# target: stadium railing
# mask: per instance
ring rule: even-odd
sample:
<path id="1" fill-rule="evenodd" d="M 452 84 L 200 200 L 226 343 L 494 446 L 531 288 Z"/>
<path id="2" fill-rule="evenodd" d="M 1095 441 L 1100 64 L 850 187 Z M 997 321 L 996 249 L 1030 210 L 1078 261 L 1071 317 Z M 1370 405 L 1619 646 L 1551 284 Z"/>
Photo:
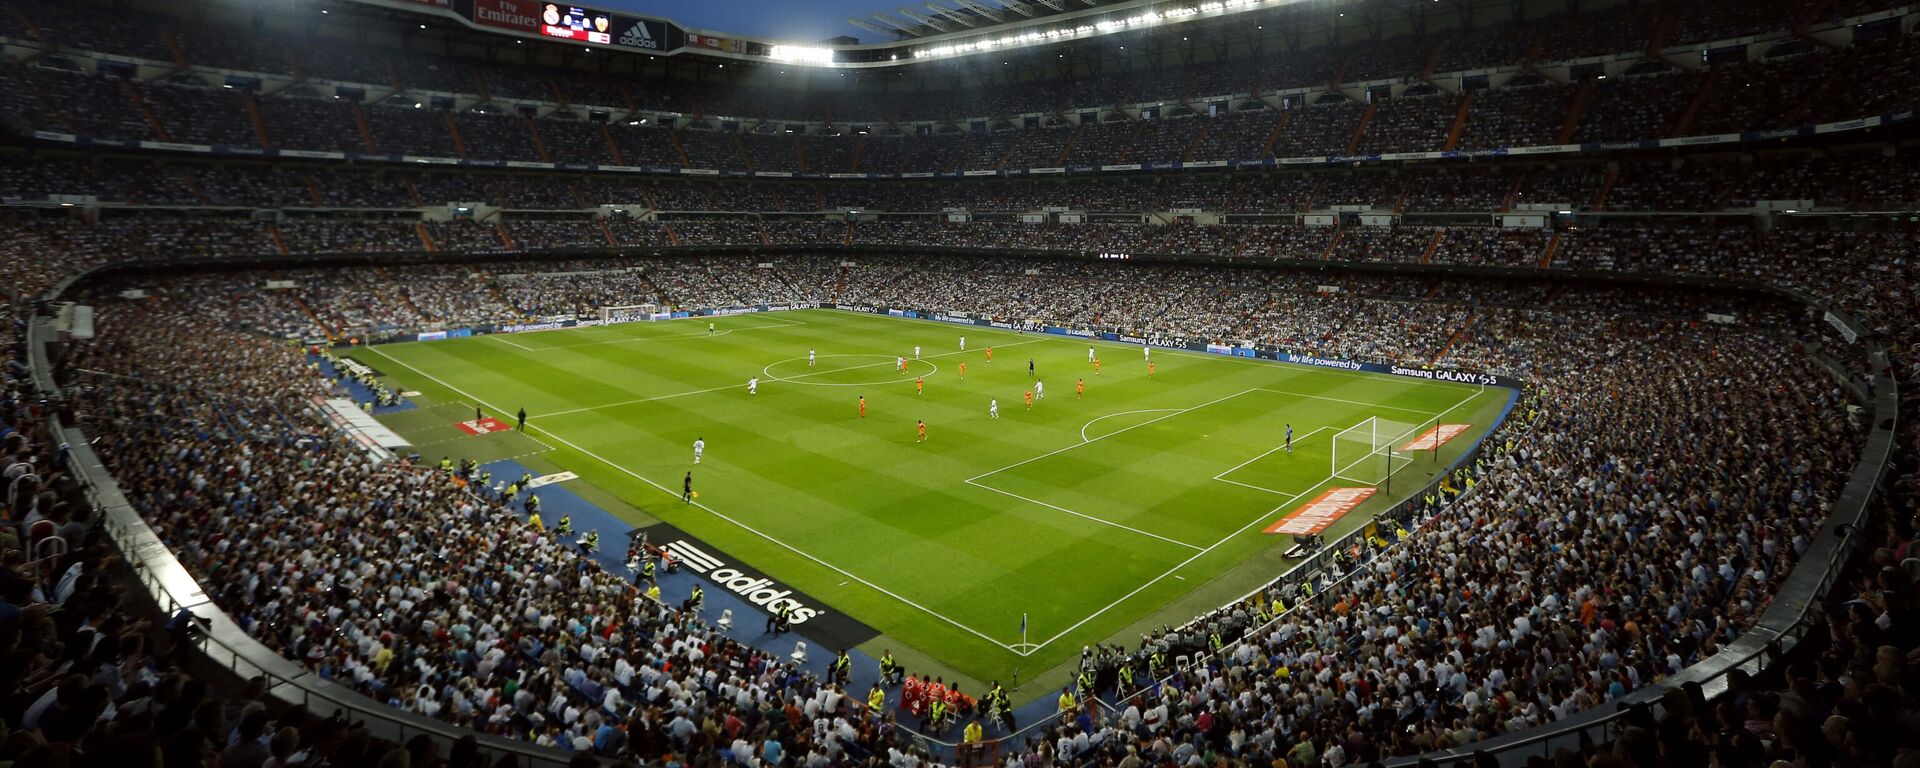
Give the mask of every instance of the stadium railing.
<path id="1" fill-rule="evenodd" d="M 1791 298 L 1821 313 L 1866 349 L 1874 371 L 1870 428 L 1862 457 L 1822 527 L 1757 623 L 1717 654 L 1662 681 L 1562 721 L 1478 742 L 1463 748 L 1387 761 L 1389 768 L 1414 766 L 1423 758 L 1451 760 L 1487 752 L 1505 765 L 1517 765 L 1532 756 L 1549 756 L 1558 749 L 1608 742 L 1616 724 L 1643 707 L 1660 714 L 1659 701 L 1670 690 L 1696 682 L 1709 700 L 1727 691 L 1727 675 L 1737 670 L 1757 675 L 1805 638 L 1821 602 L 1860 543 L 1855 535 L 1867 513 L 1867 501 L 1886 471 L 1896 430 L 1898 387 L 1889 372 L 1887 352 L 1866 327 L 1839 310 L 1797 291 L 1747 282 L 1703 279 L 1642 279 L 1616 273 L 1554 273 L 1556 279 L 1592 278 L 1597 282 L 1717 285 L 1762 291 Z M 46 427 L 70 446 L 74 474 L 85 485 L 113 540 L 136 571 L 149 597 L 167 613 L 191 612 L 205 656 L 241 676 L 266 678 L 270 694 L 281 702 L 333 706 L 375 736 L 400 740 L 421 734 L 449 742 L 472 734 L 488 757 L 512 755 L 531 768 L 559 768 L 571 757 L 563 751 L 469 731 L 385 705 L 313 675 L 241 631 L 228 614 L 218 608 L 125 499 L 79 429 L 65 426 L 60 419 L 60 395 L 46 351 L 54 336 L 49 318 L 37 313 L 28 327 L 29 368 L 37 390 L 49 404 Z M 253 266 L 263 263 L 365 263 L 370 257 L 331 255 L 282 259 L 192 259 L 105 265 L 65 278 L 43 297 L 55 299 L 86 277 L 121 268 Z M 1398 265 L 1407 273 L 1542 277 L 1537 271 L 1491 268 L 1421 269 Z M 1326 566 L 1335 551 L 1350 546 L 1360 532 L 1356 530 L 1282 575 L 1315 573 Z M 902 728 L 912 742 L 932 752 L 951 753 L 961 745 Z M 1018 745 L 1020 737 L 1060 721 L 1057 713 L 1028 724 L 993 742 Z M 1370 558 L 1326 580 L 1331 586 L 1349 577 Z M 693 253 L 727 251 L 726 247 L 673 249 Z M 429 260 L 443 261 L 460 256 L 441 252 Z M 993 249 L 937 249 L 950 252 L 985 252 Z M 1226 259 L 1165 259 L 1205 263 Z M 1204 653 L 1193 658 L 1196 665 L 1213 657 Z M 486 253 L 475 258 L 498 258 L 502 254 Z M 1375 271 L 1358 263 L 1353 271 Z"/>

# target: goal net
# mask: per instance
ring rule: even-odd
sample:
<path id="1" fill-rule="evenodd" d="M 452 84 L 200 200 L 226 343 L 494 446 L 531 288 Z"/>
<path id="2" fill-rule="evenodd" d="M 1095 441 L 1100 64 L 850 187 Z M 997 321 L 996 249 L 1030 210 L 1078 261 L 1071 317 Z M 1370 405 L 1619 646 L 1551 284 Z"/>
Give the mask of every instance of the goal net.
<path id="1" fill-rule="evenodd" d="M 1411 462 L 1411 455 L 1399 449 L 1415 436 L 1419 426 L 1376 417 L 1370 417 L 1360 423 L 1342 430 L 1334 436 L 1332 443 L 1331 475 L 1335 478 L 1368 485 L 1383 484 L 1393 474 Z"/>
<path id="2" fill-rule="evenodd" d="M 614 306 L 601 307 L 601 318 L 602 324 L 612 324 L 653 320 L 657 310 L 657 304 L 638 304 L 636 305 Z"/>

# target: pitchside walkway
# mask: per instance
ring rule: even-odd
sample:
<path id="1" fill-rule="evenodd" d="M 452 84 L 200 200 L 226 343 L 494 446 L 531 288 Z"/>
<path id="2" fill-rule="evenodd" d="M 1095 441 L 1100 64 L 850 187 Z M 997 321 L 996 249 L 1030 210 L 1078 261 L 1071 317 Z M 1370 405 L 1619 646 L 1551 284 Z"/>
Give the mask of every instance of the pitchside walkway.
<path id="1" fill-rule="evenodd" d="M 684 566 L 675 573 L 655 572 L 663 602 L 677 607 L 689 597 L 696 582 L 705 591 L 700 616 L 710 624 L 716 624 L 725 611 L 732 610 L 733 626 L 725 633 L 734 640 L 790 661 L 797 641 L 807 645 L 803 668 L 824 679 L 839 648 L 827 645 L 799 629 L 777 636 L 765 630 L 767 614 L 758 606 L 700 576 Z M 542 522 L 551 530 L 562 516 L 569 516 L 574 534 L 560 539 L 570 546 L 577 536 L 598 530 L 601 543 L 593 558 L 605 571 L 631 579 L 634 573 L 625 562 L 627 543 L 635 527 L 568 489 L 564 482 L 542 485 L 528 493 L 539 497 Z M 856 648 L 848 650 L 852 663 L 851 681 L 845 690 L 851 700 L 863 703 L 879 675 L 878 659 Z M 1055 713 L 1054 699 L 1043 690 L 1039 699 L 1015 710 L 1016 723 L 1025 727 Z M 526 474 L 541 474 L 514 460 L 503 460 L 481 465 L 480 469 L 490 472 L 496 484 L 514 481 Z M 887 688 L 888 703 L 901 726 L 919 731 L 922 723 L 900 707 L 900 687 Z M 943 734 L 924 734 L 933 738 L 957 743 L 964 723 L 956 723 Z M 986 727 L 988 738 L 1005 737 L 1008 732 L 997 726 Z M 963 692 L 977 699 L 985 690 L 969 690 Z"/>

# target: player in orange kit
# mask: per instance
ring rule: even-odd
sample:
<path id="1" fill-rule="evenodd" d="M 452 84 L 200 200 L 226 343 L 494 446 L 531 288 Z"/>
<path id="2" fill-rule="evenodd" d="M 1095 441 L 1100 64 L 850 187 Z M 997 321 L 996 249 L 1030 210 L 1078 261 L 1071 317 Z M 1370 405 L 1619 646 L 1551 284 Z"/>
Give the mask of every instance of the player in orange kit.
<path id="1" fill-rule="evenodd" d="M 1157 369 L 1157 364 L 1152 361 L 1148 361 L 1148 367 L 1149 377 L 1153 378 L 1155 373 Z"/>
<path id="2" fill-rule="evenodd" d="M 985 351 L 986 362 L 989 366 L 991 363 L 993 354 L 993 350 L 991 346 L 988 346 Z"/>
<path id="3" fill-rule="evenodd" d="M 1030 389 L 1025 392 L 1025 403 L 1028 410 L 1032 409 L 1034 402 L 1034 392 Z"/>
<path id="4" fill-rule="evenodd" d="M 1076 400 L 1082 400 L 1084 395 L 1085 388 L 1084 379 L 1082 378 L 1077 380 L 1076 389 Z"/>
<path id="5" fill-rule="evenodd" d="M 924 377 L 916 377 L 916 394 L 919 395 L 924 393 Z"/>
<path id="6" fill-rule="evenodd" d="M 858 402 L 859 412 L 859 416 L 862 420 L 866 417 L 867 409 L 867 404 L 864 396 L 860 396 Z"/>
<path id="7" fill-rule="evenodd" d="M 966 370 L 967 366 L 965 362 L 961 362 L 958 366 L 958 376 L 963 380 L 966 374 Z"/>
<path id="8" fill-rule="evenodd" d="M 917 420 L 917 437 L 916 442 L 925 442 L 927 439 L 927 429 L 923 420 Z"/>
<path id="9" fill-rule="evenodd" d="M 1097 358 L 1093 361 L 1093 365 L 1096 375 L 1100 375 L 1101 373 L 1102 362 Z"/>

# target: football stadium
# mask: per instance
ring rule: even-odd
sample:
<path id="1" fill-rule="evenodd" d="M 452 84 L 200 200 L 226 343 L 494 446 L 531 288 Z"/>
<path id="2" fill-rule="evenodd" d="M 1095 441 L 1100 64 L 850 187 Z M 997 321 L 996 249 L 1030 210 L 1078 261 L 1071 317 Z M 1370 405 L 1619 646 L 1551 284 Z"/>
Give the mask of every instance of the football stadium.
<path id="1" fill-rule="evenodd" d="M 10 693 L 0 711 L 0 759 L 21 768 L 548 768 L 745 766 L 1830 767 L 1920 765 L 1920 430 L 1913 386 L 1920 375 L 1920 6 L 1871 0 L 928 0 L 914 4 L 490 0 L 0 0 L 0 297 L 5 297 L 0 623 Z"/>

